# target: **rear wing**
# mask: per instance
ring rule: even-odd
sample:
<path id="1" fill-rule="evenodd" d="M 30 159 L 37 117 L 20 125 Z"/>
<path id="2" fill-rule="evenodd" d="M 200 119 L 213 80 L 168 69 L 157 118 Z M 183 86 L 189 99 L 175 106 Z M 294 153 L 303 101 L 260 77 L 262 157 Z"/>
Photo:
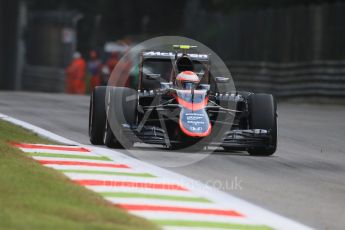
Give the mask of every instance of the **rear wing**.
<path id="1" fill-rule="evenodd" d="M 154 51 L 145 51 L 141 53 L 141 58 L 142 56 L 143 60 L 150 59 L 171 59 L 175 60 L 177 58 L 182 56 L 183 55 L 188 55 L 192 61 L 207 62 L 210 60 L 208 54 L 204 54 L 190 53 L 185 54 L 181 52 L 177 53 L 176 52 Z"/>
<path id="2" fill-rule="evenodd" d="M 173 48 L 178 49 L 178 50 L 174 52 L 172 51 L 158 51 L 154 50 L 142 51 L 140 54 L 139 77 L 138 86 L 138 90 L 142 90 L 143 80 L 143 67 L 146 60 L 150 60 L 159 61 L 159 60 L 166 61 L 171 60 L 174 66 L 174 61 L 183 56 L 183 55 L 187 55 L 193 62 L 199 62 L 206 67 L 205 69 L 204 77 L 205 75 L 209 82 L 209 80 L 210 56 L 209 54 L 193 53 L 187 53 L 187 49 L 188 50 L 195 47 L 194 46 L 178 45 L 174 45 Z M 173 68 L 173 72 L 171 76 L 175 75 L 174 72 L 176 72 L 176 68 Z"/>

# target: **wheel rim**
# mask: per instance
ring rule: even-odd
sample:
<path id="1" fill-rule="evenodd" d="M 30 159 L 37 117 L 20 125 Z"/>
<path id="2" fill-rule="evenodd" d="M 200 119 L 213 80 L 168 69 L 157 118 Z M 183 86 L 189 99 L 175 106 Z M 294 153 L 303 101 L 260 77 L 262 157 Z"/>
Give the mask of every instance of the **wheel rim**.
<path id="1" fill-rule="evenodd" d="M 103 142 L 106 143 L 107 137 L 108 130 L 107 132 L 108 128 L 108 122 L 106 121 L 104 132 L 103 138 Z"/>

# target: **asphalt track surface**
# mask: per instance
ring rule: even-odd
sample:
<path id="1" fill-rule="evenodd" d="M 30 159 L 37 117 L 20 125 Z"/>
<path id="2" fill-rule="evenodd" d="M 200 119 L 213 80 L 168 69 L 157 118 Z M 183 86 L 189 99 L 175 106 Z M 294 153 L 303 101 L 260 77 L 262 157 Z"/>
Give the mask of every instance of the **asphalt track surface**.
<path id="1" fill-rule="evenodd" d="M 173 167 L 168 169 L 200 181 L 220 188 L 229 193 L 277 213 L 317 229 L 344 229 L 345 223 L 345 106 L 337 105 L 323 105 L 296 103 L 280 103 L 278 107 L 279 119 L 279 143 L 278 150 L 273 157 L 252 157 L 242 152 L 234 152 L 230 153 L 218 151 L 202 160 L 184 167 Z M 89 96 L 71 96 L 59 94 L 51 94 L 1 91 L 0 96 L 0 112 L 28 122 L 68 138 L 84 144 L 89 144 L 87 132 L 88 120 Z M 134 150 L 139 154 L 147 155 L 158 162 L 165 159 L 160 157 L 170 153 L 163 149 L 159 150 L 144 149 Z M 173 162 L 174 157 L 168 159 Z M 192 153 L 180 153 L 188 155 Z"/>

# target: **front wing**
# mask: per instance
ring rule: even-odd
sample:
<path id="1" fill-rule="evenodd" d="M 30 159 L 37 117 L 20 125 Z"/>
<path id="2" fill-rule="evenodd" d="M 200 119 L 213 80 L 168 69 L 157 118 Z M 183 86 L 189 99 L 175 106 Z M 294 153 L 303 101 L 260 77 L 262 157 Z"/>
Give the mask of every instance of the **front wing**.
<path id="1" fill-rule="evenodd" d="M 259 129 L 250 129 L 246 130 L 233 130 L 226 132 L 223 136 L 220 141 L 205 140 L 205 146 L 220 146 L 230 148 L 243 148 L 266 147 L 271 141 L 271 136 L 269 130 Z M 132 126 L 125 124 L 123 127 L 123 135 L 135 142 L 145 143 L 150 144 L 157 144 L 164 145 L 169 147 L 174 143 L 181 143 L 181 141 L 170 140 L 167 134 L 164 129 L 158 127 L 152 126 L 146 126 L 140 127 L 136 126 Z"/>

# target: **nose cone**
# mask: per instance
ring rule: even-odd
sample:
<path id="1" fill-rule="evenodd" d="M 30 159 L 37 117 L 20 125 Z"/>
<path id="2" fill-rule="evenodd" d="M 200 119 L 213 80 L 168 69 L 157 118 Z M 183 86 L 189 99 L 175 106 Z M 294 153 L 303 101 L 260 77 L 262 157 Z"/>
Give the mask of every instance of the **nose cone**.
<path id="1" fill-rule="evenodd" d="M 181 91 L 177 91 L 177 100 L 181 107 L 180 117 L 179 118 L 179 126 L 182 132 L 188 136 L 193 137 L 205 137 L 210 135 L 212 129 L 208 115 L 205 109 L 208 102 L 208 99 L 205 90 L 196 90 L 194 98 L 191 96 L 191 92 L 187 92 L 183 90 L 179 90 Z"/>
<path id="2" fill-rule="evenodd" d="M 204 109 L 196 111 L 191 111 L 185 108 L 184 107 L 181 111 L 180 116 L 179 125 L 182 132 L 188 136 L 195 137 L 205 137 L 210 135 L 211 131 L 212 128 L 207 114 L 205 110 Z"/>

